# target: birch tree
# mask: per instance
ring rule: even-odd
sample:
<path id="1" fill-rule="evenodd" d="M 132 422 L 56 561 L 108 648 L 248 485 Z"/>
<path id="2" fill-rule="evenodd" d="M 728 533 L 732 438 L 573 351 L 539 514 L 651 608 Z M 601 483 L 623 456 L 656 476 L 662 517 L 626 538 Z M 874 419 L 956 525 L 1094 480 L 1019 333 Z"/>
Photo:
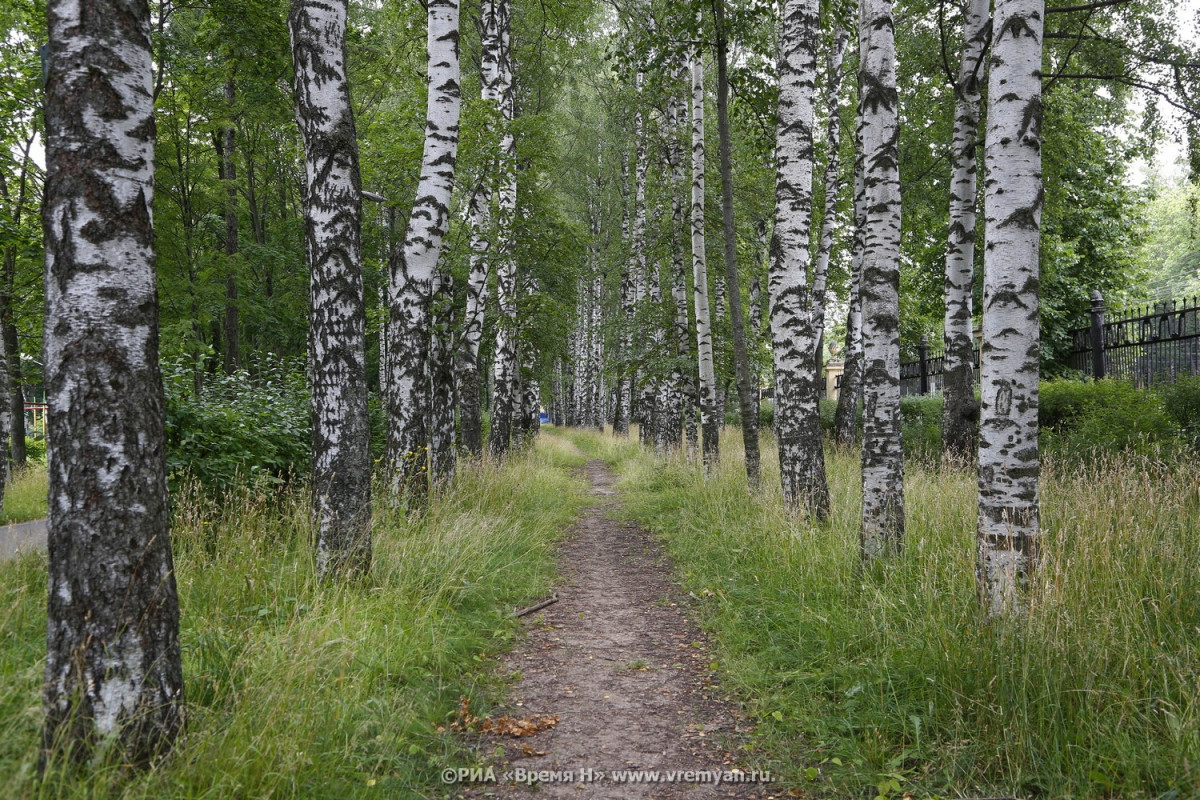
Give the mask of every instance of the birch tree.
<path id="1" fill-rule="evenodd" d="M 768 285 L 776 387 L 775 417 L 784 505 L 793 510 L 802 507 L 820 518 L 828 514 L 829 500 L 825 472 L 820 421 L 813 384 L 817 380 L 815 353 L 821 331 L 814 325 L 816 297 L 808 285 L 810 213 L 812 203 L 814 91 L 815 84 L 819 12 L 816 0 L 786 0 L 781 11 L 778 53 L 779 94 L 776 127 L 776 197 L 775 220 Z"/>
<path id="2" fill-rule="evenodd" d="M 393 473 L 393 491 L 403 493 L 412 503 L 420 505 L 428 489 L 429 402 L 428 356 L 429 352 L 431 284 L 448 225 L 456 162 L 461 100 L 459 81 L 459 0 L 430 0 L 427 9 L 427 33 L 428 87 L 426 129 L 420 177 L 404 243 L 389 264 L 389 317 L 388 460 Z"/>
<path id="3" fill-rule="evenodd" d="M 446 487 L 452 482 L 456 474 L 457 458 L 455 414 L 458 403 L 454 365 L 456 349 L 455 332 L 455 301 L 453 293 L 453 279 L 443 267 L 439 267 L 434 277 L 433 288 L 432 337 L 429 362 L 430 384 L 430 470 L 433 487 Z"/>
<path id="4" fill-rule="evenodd" d="M 712 327 L 708 293 L 705 230 L 705 96 L 703 63 L 697 47 L 693 46 L 689 55 L 691 82 L 690 108 L 691 116 L 691 200 L 690 217 L 694 296 L 699 374 L 699 403 L 701 418 L 702 459 L 707 470 L 712 470 L 719 458 L 719 426 L 716 414 L 716 385 L 713 352 Z M 698 31 L 703 29 L 698 23 Z"/>
<path id="5" fill-rule="evenodd" d="M 836 443 L 847 447 L 853 444 L 857 433 L 858 404 L 862 378 L 862 313 L 860 287 L 865 221 L 865 201 L 864 164 L 862 152 L 861 123 L 856 128 L 853 195 L 853 230 L 851 246 L 851 269 L 842 379 L 835 416 L 834 435 Z"/>
<path id="6" fill-rule="evenodd" d="M 184 713 L 178 602 L 170 539 L 164 444 L 164 395 L 158 361 L 159 340 L 153 223 L 155 135 L 149 3 L 100 0 L 89 5 L 51 0 L 47 12 L 49 38 L 45 103 L 47 172 L 43 208 L 46 308 L 44 335 L 45 380 L 49 410 L 49 479 L 47 653 L 44 688 L 43 764 L 60 753 L 77 762 L 86 762 L 93 747 L 114 751 L 123 759 L 140 766 L 169 750 L 183 729 Z"/>
<path id="7" fill-rule="evenodd" d="M 979 448 L 978 585 L 981 604 L 989 615 L 1023 612 L 1022 590 L 1036 564 L 1040 537 L 1038 507 L 1039 271 L 1040 229 L 1043 194 L 1041 154 L 1042 98 L 1041 74 L 1044 3 L 1040 0 L 997 0 L 994 13 L 994 34 L 989 76 L 986 151 L 983 347 L 981 365 L 982 403 Z"/>
<path id="8" fill-rule="evenodd" d="M 461 449 L 469 456 L 481 454 L 483 449 L 479 354 L 488 295 L 488 282 L 492 247 L 491 216 L 491 199 L 501 156 L 498 152 L 472 193 L 468 209 L 468 222 L 471 230 L 470 249 L 470 266 L 466 290 L 466 305 L 457 356 L 458 390 L 460 409 Z M 481 43 L 480 66 L 481 100 L 500 109 L 503 100 L 501 39 L 500 34 L 502 6 L 508 0 L 482 0 L 480 8 L 480 31 Z"/>
<path id="9" fill-rule="evenodd" d="M 979 408 L 974 395 L 974 360 L 972 295 L 974 279 L 977 183 L 976 178 L 976 140 L 978 136 L 979 110 L 985 49 L 989 32 L 989 0 L 969 0 L 964 6 L 962 57 L 955 87 L 955 111 L 953 140 L 951 149 L 950 224 L 946 259 L 943 382 L 943 451 L 959 458 L 970 458 L 975 448 Z"/>
<path id="10" fill-rule="evenodd" d="M 673 406 L 670 411 L 670 445 L 678 449 L 685 434 L 689 457 L 694 457 L 698 449 L 698 432 L 695 419 L 696 389 L 693 370 L 683 368 L 691 359 L 690 325 L 688 312 L 684 200 L 685 174 L 682 127 L 687 123 L 681 99 L 674 91 L 668 101 L 667 149 L 672 209 L 672 297 L 674 308 L 673 325 L 675 360 L 671 379 L 673 386 Z M 681 78 L 687 74 L 684 68 L 677 76 Z"/>
<path id="11" fill-rule="evenodd" d="M 900 550 L 904 527 L 903 484 L 899 403 L 899 306 L 900 208 L 898 104 L 892 0 L 861 0 L 859 21 L 860 81 L 859 113 L 864 163 L 864 236 L 860 288 L 863 318 L 864 384 L 864 417 L 862 462 L 863 496 L 861 547 L 866 558 Z"/>
<path id="12" fill-rule="evenodd" d="M 493 455 L 502 456 L 508 452 L 511 440 L 513 417 L 520 407 L 517 342 L 517 281 L 513 234 L 517 209 L 517 182 L 516 145 L 512 125 L 515 115 L 515 106 L 511 44 L 511 10 L 508 0 L 494 0 L 499 44 L 499 78 L 498 95 L 504 128 L 501 140 L 498 174 L 499 190 L 497 213 L 498 246 L 495 260 L 498 314 L 493 362 L 493 394 L 491 424 L 489 435 L 489 450 Z"/>
<path id="13" fill-rule="evenodd" d="M 365 572 L 371 562 L 371 454 L 365 354 L 365 303 L 362 272 L 362 199 L 357 142 L 346 69 L 346 30 L 348 6 L 345 0 L 295 0 L 289 19 L 295 78 L 295 112 L 305 150 L 305 246 L 310 279 L 310 371 L 312 406 L 312 510 L 317 533 L 317 572 L 323 578 L 343 571 Z"/>

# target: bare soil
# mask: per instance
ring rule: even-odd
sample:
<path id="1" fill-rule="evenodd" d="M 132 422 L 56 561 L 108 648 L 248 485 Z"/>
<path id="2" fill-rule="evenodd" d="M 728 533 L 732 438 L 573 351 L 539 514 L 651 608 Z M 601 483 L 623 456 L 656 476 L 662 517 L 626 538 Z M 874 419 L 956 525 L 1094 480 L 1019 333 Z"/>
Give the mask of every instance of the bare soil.
<path id="1" fill-rule="evenodd" d="M 598 460 L 584 468 L 598 502 L 587 509 L 558 554 L 563 583 L 558 589 L 559 602 L 527 617 L 527 636 L 500 668 L 514 680 L 506 713 L 514 717 L 558 716 L 558 725 L 526 737 L 481 736 L 479 744 L 494 760 L 496 781 L 459 784 L 454 795 L 473 798 L 700 798 L 763 798 L 784 796 L 780 787 L 765 783 L 729 782 L 752 772 L 739 764 L 738 753 L 749 727 L 718 687 L 703 634 L 688 618 L 689 597 L 672 584 L 670 564 L 648 531 L 610 516 L 619 503 L 613 474 Z M 625 783 L 612 773 L 629 770 L 658 771 L 658 783 Z M 533 786 L 519 782 L 518 770 L 561 773 Z M 707 771 L 707 777 L 674 774 L 689 771 Z"/>

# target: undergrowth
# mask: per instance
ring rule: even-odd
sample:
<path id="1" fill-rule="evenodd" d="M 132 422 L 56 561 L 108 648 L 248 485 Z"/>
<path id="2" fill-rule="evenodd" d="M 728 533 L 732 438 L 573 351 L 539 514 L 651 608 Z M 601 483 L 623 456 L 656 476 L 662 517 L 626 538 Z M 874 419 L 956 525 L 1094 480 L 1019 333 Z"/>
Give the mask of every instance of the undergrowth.
<path id="1" fill-rule="evenodd" d="M 834 514 L 819 525 L 787 516 L 781 503 L 776 452 L 764 436 L 764 489 L 756 496 L 747 493 L 738 432 L 731 428 L 722 439 L 722 462 L 710 478 L 681 458 L 659 459 L 633 444 L 579 431 L 566 434 L 576 445 L 620 470 L 627 513 L 658 533 L 674 557 L 683 587 L 698 597 L 726 684 L 735 688 L 758 723 L 756 741 L 765 768 L 802 797 L 1200 798 L 1200 483 L 1185 463 L 1174 469 L 1133 455 L 1083 466 L 1069 461 L 1045 464 L 1042 507 L 1045 539 L 1029 617 L 1020 623 L 985 623 L 978 611 L 974 583 L 976 478 L 966 471 L 913 464 L 906 466 L 907 534 L 901 558 L 864 570 L 858 560 L 860 481 L 857 453 L 833 451 L 827 459 Z"/>
<path id="2" fill-rule="evenodd" d="M 375 563 L 366 581 L 351 585 L 319 585 L 313 578 L 306 497 L 294 492 L 275 496 L 246 487 L 217 504 L 199 490 L 178 493 L 172 535 L 180 594 L 188 731 L 174 755 L 151 772 L 131 775 L 117 768 L 92 774 L 84 781 L 53 769 L 43 783 L 35 780 L 45 648 L 45 555 L 38 553 L 0 567 L 0 796 L 30 798 L 442 797 L 448 789 L 440 781 L 441 768 L 471 766 L 477 758 L 446 730 L 462 696 L 485 709 L 502 690 L 488 657 L 506 649 L 520 630 L 510 612 L 549 591 L 554 577 L 553 545 L 585 501 L 584 485 L 562 468 L 583 463 L 579 452 L 563 440 L 543 437 L 531 453 L 513 458 L 505 467 L 464 465 L 452 490 L 434 499 L 426 513 L 408 521 L 376 499 Z"/>
<path id="3" fill-rule="evenodd" d="M 44 466 L 32 464 L 22 469 L 13 470 L 5 490 L 3 510 L 0 514 L 0 524 L 6 524 L 44 518 L 47 512 L 48 476 Z"/>

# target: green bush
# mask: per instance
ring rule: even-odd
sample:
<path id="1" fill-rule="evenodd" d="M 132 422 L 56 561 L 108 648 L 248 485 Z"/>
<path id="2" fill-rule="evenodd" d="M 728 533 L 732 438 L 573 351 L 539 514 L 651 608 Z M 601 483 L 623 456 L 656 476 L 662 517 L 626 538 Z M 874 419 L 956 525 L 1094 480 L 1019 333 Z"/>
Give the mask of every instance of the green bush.
<path id="1" fill-rule="evenodd" d="M 1072 458 L 1086 460 L 1127 451 L 1156 458 L 1180 443 L 1180 427 L 1168 412 L 1159 393 L 1138 388 L 1125 381 L 1107 379 L 1093 382 L 1071 381 L 1055 381 L 1042 383 L 1039 408 L 1043 450 Z"/>
<path id="2" fill-rule="evenodd" d="M 33 438 L 25 436 L 26 457 L 29 463 L 44 464 L 47 462 L 47 440 L 44 438 Z"/>
<path id="3" fill-rule="evenodd" d="M 1175 383 L 1161 387 L 1158 392 L 1162 399 L 1166 412 L 1179 427 L 1185 442 L 1195 450 L 1200 451 L 1200 375 L 1181 379 Z"/>
<path id="4" fill-rule="evenodd" d="M 774 404 L 772 399 L 763 399 L 760 401 L 759 414 L 759 422 L 760 430 L 773 431 L 774 421 Z"/>
<path id="5" fill-rule="evenodd" d="M 910 395 L 901 397 L 900 405 L 902 433 L 902 445 L 905 458 L 919 460 L 928 463 L 936 463 L 940 457 L 941 445 L 942 395 Z"/>
<path id="6" fill-rule="evenodd" d="M 196 394 L 191 363 L 183 360 L 165 364 L 167 466 L 169 479 L 175 484 L 186 474 L 208 489 L 224 493 L 240 483 L 264 481 L 279 484 L 308 472 L 310 456 L 310 402 L 302 362 L 266 358 L 252 374 L 242 371 L 229 375 L 204 376 L 202 390 Z"/>

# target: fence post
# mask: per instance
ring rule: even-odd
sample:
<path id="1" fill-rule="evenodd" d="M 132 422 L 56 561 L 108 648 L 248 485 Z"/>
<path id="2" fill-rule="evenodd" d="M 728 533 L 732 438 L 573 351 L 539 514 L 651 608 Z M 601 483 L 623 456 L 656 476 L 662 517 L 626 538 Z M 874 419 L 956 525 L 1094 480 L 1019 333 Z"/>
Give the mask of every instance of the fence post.
<path id="1" fill-rule="evenodd" d="M 927 334 L 923 334 L 921 340 L 918 350 L 920 363 L 920 395 L 930 395 L 929 345 L 929 338 Z"/>
<path id="2" fill-rule="evenodd" d="M 1098 290 L 1093 290 L 1091 297 L 1091 344 L 1093 377 L 1098 380 L 1105 377 L 1104 329 L 1104 321 L 1105 309 L 1102 296 Z"/>

